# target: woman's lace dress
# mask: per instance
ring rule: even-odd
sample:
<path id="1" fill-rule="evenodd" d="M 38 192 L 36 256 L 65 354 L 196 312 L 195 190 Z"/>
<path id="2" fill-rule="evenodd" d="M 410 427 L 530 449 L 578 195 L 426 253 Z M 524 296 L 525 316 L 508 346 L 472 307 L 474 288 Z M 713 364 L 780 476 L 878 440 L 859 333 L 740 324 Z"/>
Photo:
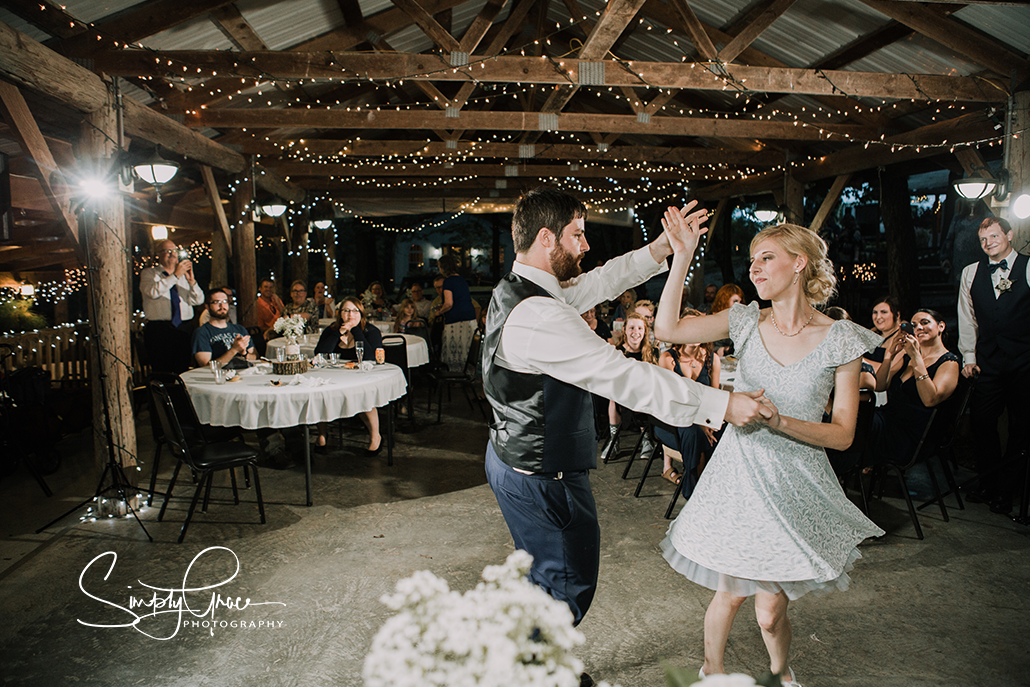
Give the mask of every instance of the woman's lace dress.
<path id="1" fill-rule="evenodd" d="M 721 439 L 696 488 L 660 546 L 671 566 L 693 581 L 711 589 L 748 597 L 760 589 L 774 594 L 782 590 L 793 600 L 810 591 L 846 590 L 849 580 L 847 573 L 860 556 L 856 545 L 866 538 L 884 533 L 845 497 L 822 448 L 805 443 L 759 424 L 743 427 L 730 426 Z M 739 359 L 735 392 L 763 389 L 782 415 L 819 423 L 833 385 L 836 367 L 856 359 L 880 343 L 880 337 L 849 321 L 835 321 L 823 341 L 803 359 L 786 367 L 771 358 L 758 332 L 759 310 L 755 302 L 748 306 L 735 305 L 729 312 L 729 329 Z"/>

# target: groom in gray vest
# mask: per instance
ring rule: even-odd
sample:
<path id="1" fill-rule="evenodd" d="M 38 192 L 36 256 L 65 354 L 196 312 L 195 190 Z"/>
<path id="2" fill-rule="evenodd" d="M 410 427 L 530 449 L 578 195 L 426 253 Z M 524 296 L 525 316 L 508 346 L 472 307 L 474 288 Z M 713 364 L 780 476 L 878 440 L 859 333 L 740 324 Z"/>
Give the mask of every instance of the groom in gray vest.
<path id="1" fill-rule="evenodd" d="M 594 430 L 591 392 L 679 427 L 698 423 L 716 429 L 725 421 L 742 426 L 765 415 L 757 399 L 762 393 L 732 394 L 687 380 L 658 366 L 631 360 L 595 335 L 579 314 L 636 286 L 663 270 L 672 250 L 665 234 L 648 246 L 622 256 L 582 275 L 579 263 L 589 248 L 585 235 L 586 206 L 565 192 L 542 186 L 521 197 L 514 212 L 512 229 L 516 258 L 512 271 L 495 287 L 487 315 L 483 355 L 484 389 L 494 412 L 486 455 L 486 473 L 517 548 L 528 551 L 534 558 L 530 578 L 553 597 L 568 604 L 578 625 L 594 597 L 598 576 L 600 533 L 588 471 L 596 468 L 597 445 Z M 704 220 L 703 209 L 687 216 L 697 226 Z"/>

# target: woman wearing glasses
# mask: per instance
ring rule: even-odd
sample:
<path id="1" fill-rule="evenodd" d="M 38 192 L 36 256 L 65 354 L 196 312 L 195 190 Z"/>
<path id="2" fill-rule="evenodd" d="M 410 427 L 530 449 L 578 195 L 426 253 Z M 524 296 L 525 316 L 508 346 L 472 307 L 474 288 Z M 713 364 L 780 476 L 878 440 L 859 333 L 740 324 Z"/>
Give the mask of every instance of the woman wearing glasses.
<path id="1" fill-rule="evenodd" d="M 313 353 L 326 355 L 335 353 L 348 360 L 358 360 L 357 349 L 362 349 L 361 361 L 374 361 L 376 349 L 383 346 L 381 331 L 366 320 L 363 305 L 357 297 L 344 298 L 337 310 L 335 323 L 325 328 Z M 382 448 L 382 438 L 379 431 L 378 412 L 374 409 L 358 415 L 370 433 L 370 441 L 364 452 L 369 456 L 376 456 Z M 326 447 L 327 423 L 320 423 L 316 449 Z"/>
<path id="2" fill-rule="evenodd" d="M 290 292 L 291 302 L 285 306 L 284 312 L 286 317 L 298 314 L 305 319 L 305 333 L 317 333 L 319 329 L 318 307 L 313 299 L 307 297 L 307 290 L 303 281 L 293 281 Z"/>

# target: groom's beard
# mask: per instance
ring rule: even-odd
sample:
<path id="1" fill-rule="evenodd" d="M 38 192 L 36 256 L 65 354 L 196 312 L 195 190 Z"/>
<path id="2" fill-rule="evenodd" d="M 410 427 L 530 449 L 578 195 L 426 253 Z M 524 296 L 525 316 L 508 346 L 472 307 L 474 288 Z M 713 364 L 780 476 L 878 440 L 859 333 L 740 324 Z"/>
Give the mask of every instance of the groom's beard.
<path id="1" fill-rule="evenodd" d="M 558 242 L 549 257 L 550 265 L 558 281 L 563 282 L 567 281 L 581 274 L 581 270 L 579 262 L 582 256 L 578 260 L 573 254 L 568 251 Z"/>

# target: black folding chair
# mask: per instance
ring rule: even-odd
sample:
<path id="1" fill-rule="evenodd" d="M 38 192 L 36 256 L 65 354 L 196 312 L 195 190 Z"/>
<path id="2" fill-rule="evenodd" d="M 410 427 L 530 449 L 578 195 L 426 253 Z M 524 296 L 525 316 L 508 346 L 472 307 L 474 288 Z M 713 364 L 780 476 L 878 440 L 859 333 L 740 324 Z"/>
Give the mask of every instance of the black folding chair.
<path id="1" fill-rule="evenodd" d="M 484 407 L 485 399 L 480 399 L 475 388 L 483 334 L 482 329 L 477 329 L 473 335 L 465 365 L 461 370 L 451 371 L 441 367 L 428 373 L 430 379 L 436 387 L 437 393 L 438 414 L 437 423 L 441 422 L 442 404 L 442 397 L 444 386 L 454 384 L 460 384 L 472 409 L 474 398 L 484 419 L 489 423 L 490 420 Z M 431 412 L 432 390 L 431 387 L 427 412 Z"/>
<path id="2" fill-rule="evenodd" d="M 174 471 L 157 520 L 162 521 L 182 465 L 186 464 L 198 477 L 197 487 L 177 541 L 182 542 L 195 511 L 202 489 L 206 489 L 202 512 L 206 512 L 209 503 L 214 472 L 229 469 L 235 505 L 240 504 L 234 469 L 239 466 L 253 469 L 253 477 L 261 524 L 265 524 L 266 520 L 257 465 L 258 451 L 244 443 L 235 441 L 208 443 L 202 439 L 197 443 L 189 441 L 177 415 L 167 384 L 154 380 L 149 385 L 154 407 L 161 425 L 166 443 L 179 460 Z"/>
<path id="3" fill-rule="evenodd" d="M 164 384 L 175 408 L 186 439 L 193 443 L 219 443 L 242 438 L 242 429 L 237 427 L 217 427 L 202 424 L 197 415 L 187 388 L 178 374 L 165 372 L 155 372 L 150 377 L 150 382 L 158 381 Z M 153 402 L 153 395 L 148 393 L 151 426 L 155 447 L 148 493 L 147 505 L 152 507 L 162 448 L 167 442 Z M 249 471 L 245 468 L 244 473 L 246 487 L 250 485 Z"/>
<path id="4" fill-rule="evenodd" d="M 411 378 L 408 363 L 406 338 L 400 334 L 384 334 L 383 339 L 383 345 L 385 353 L 385 362 L 397 365 L 404 373 L 406 388 L 404 396 L 393 402 L 397 404 L 404 403 L 407 410 L 409 422 L 414 425 L 414 414 L 413 410 Z"/>

